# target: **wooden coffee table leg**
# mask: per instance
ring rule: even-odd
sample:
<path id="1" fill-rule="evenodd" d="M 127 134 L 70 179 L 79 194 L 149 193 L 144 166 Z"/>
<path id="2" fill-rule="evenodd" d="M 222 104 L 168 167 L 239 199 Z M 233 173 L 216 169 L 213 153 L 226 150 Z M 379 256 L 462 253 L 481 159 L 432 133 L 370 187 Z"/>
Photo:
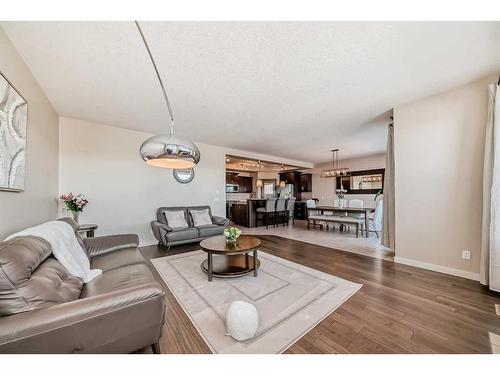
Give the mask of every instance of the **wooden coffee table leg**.
<path id="1" fill-rule="evenodd" d="M 254 273 L 254 277 L 257 277 L 258 273 L 257 266 L 257 249 L 254 249 L 253 252 L 253 261 Z"/>
<path id="2" fill-rule="evenodd" d="M 249 254 L 247 253 L 245 253 L 245 266 L 248 270 L 249 266 Z"/>
<path id="3" fill-rule="evenodd" d="M 212 253 L 208 253 L 208 281 L 211 282 L 212 280 L 213 264 Z"/>

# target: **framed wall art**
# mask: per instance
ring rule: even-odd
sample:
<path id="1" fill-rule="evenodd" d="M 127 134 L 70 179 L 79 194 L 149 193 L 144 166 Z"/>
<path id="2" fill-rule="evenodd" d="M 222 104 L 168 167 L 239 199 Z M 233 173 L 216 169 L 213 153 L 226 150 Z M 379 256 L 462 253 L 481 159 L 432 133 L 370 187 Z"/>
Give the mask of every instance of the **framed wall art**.
<path id="1" fill-rule="evenodd" d="M 0 190 L 13 191 L 23 191 L 25 187 L 26 138 L 27 130 L 27 117 L 28 111 L 27 102 L 2 73 L 0 71 Z"/>

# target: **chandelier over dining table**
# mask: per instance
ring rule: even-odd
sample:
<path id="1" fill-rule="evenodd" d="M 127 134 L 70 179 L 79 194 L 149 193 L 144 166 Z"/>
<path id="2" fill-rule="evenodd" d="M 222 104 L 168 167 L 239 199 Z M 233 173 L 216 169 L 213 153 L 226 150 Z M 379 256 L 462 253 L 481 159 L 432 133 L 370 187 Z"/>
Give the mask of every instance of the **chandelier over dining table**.
<path id="1" fill-rule="evenodd" d="M 345 176 L 350 176 L 350 169 L 346 167 L 339 167 L 339 149 L 333 149 L 332 152 L 332 169 L 323 170 L 321 173 L 321 178 L 329 178 Z"/>

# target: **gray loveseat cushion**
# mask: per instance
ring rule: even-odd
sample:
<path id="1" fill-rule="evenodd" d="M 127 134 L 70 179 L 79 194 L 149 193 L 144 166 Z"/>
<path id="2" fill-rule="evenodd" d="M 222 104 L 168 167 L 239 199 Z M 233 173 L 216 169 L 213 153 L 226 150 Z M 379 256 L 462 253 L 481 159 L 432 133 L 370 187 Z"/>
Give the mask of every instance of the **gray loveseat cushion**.
<path id="1" fill-rule="evenodd" d="M 158 221 L 163 224 L 168 225 L 168 224 L 165 213 L 167 211 L 181 211 L 184 213 L 185 219 L 189 227 L 192 227 L 192 221 L 188 212 L 187 208 L 183 206 L 178 206 L 176 207 L 160 207 L 157 211 L 157 221 Z"/>
<path id="2" fill-rule="evenodd" d="M 170 232 L 167 232 L 166 236 L 168 241 L 171 242 L 175 242 L 189 240 L 194 239 L 198 237 L 198 229 L 196 228 L 180 228 L 178 229 L 174 229 Z"/>
<path id="3" fill-rule="evenodd" d="M 225 227 L 218 225 L 213 224 L 209 224 L 209 225 L 198 226 L 199 234 L 200 237 L 214 236 L 223 234 Z"/>

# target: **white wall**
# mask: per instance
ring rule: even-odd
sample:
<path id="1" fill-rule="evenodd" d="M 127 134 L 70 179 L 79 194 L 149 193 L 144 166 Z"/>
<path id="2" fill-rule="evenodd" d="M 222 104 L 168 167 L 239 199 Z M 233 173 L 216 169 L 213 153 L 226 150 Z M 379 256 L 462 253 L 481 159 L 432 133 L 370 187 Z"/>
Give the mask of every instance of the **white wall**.
<path id="1" fill-rule="evenodd" d="M 4 33 L 0 27 L 0 70 L 28 102 L 28 112 L 25 191 L 16 193 L 12 192 L 0 191 L 0 240 L 14 232 L 55 218 L 57 214 L 58 178 L 58 116 L 22 59 Z"/>
<path id="2" fill-rule="evenodd" d="M 241 156 L 266 160 L 275 160 L 273 156 L 259 154 L 198 143 L 201 154 L 201 161 L 195 168 L 195 178 L 190 184 L 181 184 L 175 181 L 171 170 L 149 167 L 140 158 L 138 152 L 140 146 L 151 134 L 61 117 L 60 122 L 59 137 L 60 141 L 59 156 L 59 193 L 73 192 L 85 194 L 90 202 L 80 217 L 81 223 L 94 223 L 99 224 L 98 235 L 118 233 L 137 233 L 140 237 L 142 245 L 156 242 L 150 228 L 150 221 L 154 219 L 156 210 L 159 206 L 210 204 L 215 215 L 225 216 L 225 154 L 236 154 Z"/>
<path id="3" fill-rule="evenodd" d="M 487 85 L 498 78 L 489 77 L 482 80 L 409 104 L 394 108 L 395 130 L 396 260 L 470 278 L 476 278 L 479 271 L 481 228 L 482 177 L 485 129 L 487 112 Z M 462 250 L 471 250 L 471 260 L 462 260 Z"/>
<path id="4" fill-rule="evenodd" d="M 279 173 L 274 171 L 261 171 L 257 173 L 258 179 L 265 180 L 276 180 L 276 183 L 279 184 Z"/>
<path id="5" fill-rule="evenodd" d="M 312 198 L 318 198 L 320 204 L 333 205 L 334 199 L 336 199 L 336 178 L 320 178 L 321 172 L 323 170 L 332 168 L 332 162 L 317 164 L 313 169 L 302 171 L 305 173 L 312 173 Z M 352 171 L 385 168 L 385 153 L 362 157 L 340 160 L 339 163 L 340 167 L 348 167 Z M 366 207 L 374 207 L 374 194 L 350 194 L 346 197 L 349 199 L 359 199 L 363 200 Z"/>

